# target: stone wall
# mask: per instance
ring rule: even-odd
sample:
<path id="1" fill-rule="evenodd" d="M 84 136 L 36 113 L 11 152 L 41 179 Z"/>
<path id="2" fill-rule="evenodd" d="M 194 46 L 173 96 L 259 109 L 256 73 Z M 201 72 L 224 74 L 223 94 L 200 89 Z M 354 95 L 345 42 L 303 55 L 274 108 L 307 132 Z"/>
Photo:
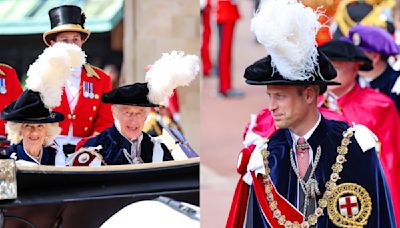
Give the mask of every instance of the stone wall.
<path id="1" fill-rule="evenodd" d="M 181 50 L 189 54 L 195 54 L 199 56 L 200 44 L 200 12 L 198 0 L 127 0 L 124 6 L 124 37 L 123 39 L 124 51 L 123 78 L 123 84 L 128 84 L 140 81 L 144 81 L 145 67 L 160 58 L 162 53 L 174 50 Z M 199 130 L 200 119 L 199 115 L 200 111 L 200 76 L 188 87 L 179 88 L 178 92 L 181 108 L 181 124 L 185 135 L 195 150 L 199 152 L 200 145 Z"/>

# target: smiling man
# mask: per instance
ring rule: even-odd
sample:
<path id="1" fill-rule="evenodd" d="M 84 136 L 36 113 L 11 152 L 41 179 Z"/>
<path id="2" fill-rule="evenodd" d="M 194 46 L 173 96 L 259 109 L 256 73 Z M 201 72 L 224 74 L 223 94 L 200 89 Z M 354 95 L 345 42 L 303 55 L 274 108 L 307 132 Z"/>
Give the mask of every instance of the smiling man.
<path id="1" fill-rule="evenodd" d="M 315 36 L 318 29 L 317 14 L 297 1 L 287 0 L 264 1 L 252 21 L 252 29 L 255 33 L 258 41 L 264 45 L 269 55 L 263 58 L 246 68 L 244 75 L 247 84 L 266 86 L 267 100 L 267 107 L 277 129 L 261 136 L 253 132 L 247 134 L 244 141 L 245 147 L 239 156 L 237 171 L 242 175 L 236 189 L 226 227 L 359 227 L 396 227 L 390 195 L 384 174 L 375 149 L 375 141 L 372 133 L 364 125 L 355 125 L 351 127 L 344 122 L 328 120 L 320 112 L 317 105 L 317 97 L 325 91 L 328 86 L 338 84 L 332 81 L 338 74 L 324 53 L 317 49 Z M 249 132 L 255 125 L 251 124 Z M 285 15 L 284 19 L 277 15 Z"/>
<path id="2" fill-rule="evenodd" d="M 64 91 L 62 97 L 61 104 L 53 110 L 61 113 L 65 116 L 65 120 L 60 123 L 61 134 L 56 137 L 56 143 L 65 154 L 69 154 L 75 151 L 75 146 L 82 138 L 96 135 L 112 125 L 113 120 L 111 113 L 110 105 L 101 103 L 100 99 L 103 94 L 110 91 L 112 87 L 110 77 L 102 70 L 87 63 L 81 66 L 70 69 L 70 75 L 64 84 Z M 85 26 L 86 17 L 81 8 L 73 5 L 63 5 L 50 9 L 49 16 L 51 29 L 47 31 L 43 34 L 43 41 L 48 46 L 52 46 L 58 43 L 65 43 L 74 44 L 81 48 L 87 41 L 91 33 Z"/>
<path id="3" fill-rule="evenodd" d="M 156 162 L 160 162 L 173 159 L 169 151 L 166 146 L 142 131 L 148 114 L 149 107 L 156 107 L 157 105 L 150 102 L 147 97 L 149 91 L 147 87 L 147 83 L 137 83 L 117 88 L 102 96 L 102 102 L 112 104 L 111 108 L 114 119 L 114 125 L 95 137 L 83 140 L 78 144 L 77 149 L 81 146 L 88 147 L 101 145 L 102 149 L 100 152 L 103 157 L 104 161 L 107 165 L 132 164 Z"/>

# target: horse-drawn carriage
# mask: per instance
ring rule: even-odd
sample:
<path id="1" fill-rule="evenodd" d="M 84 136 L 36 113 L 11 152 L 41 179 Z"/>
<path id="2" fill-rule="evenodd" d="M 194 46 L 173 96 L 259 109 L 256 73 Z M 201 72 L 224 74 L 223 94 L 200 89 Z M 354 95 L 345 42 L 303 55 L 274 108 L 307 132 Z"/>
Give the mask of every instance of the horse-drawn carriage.
<path id="1" fill-rule="evenodd" d="M 165 196 L 199 206 L 199 157 L 193 157 L 185 160 L 129 165 L 115 165 L 96 167 L 69 167 L 37 166 L 27 167 L 15 165 L 15 161 L 11 159 L 0 160 L 0 227 L 98 227 L 111 216 L 125 206 L 141 200 L 154 199 L 160 196 Z M 134 218 L 131 223 L 134 227 Z"/>

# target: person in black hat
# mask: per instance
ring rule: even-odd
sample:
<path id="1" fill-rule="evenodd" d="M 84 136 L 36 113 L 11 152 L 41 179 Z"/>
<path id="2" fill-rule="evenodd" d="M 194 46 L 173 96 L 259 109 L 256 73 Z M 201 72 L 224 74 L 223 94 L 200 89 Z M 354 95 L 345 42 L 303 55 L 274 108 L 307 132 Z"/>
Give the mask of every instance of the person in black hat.
<path id="1" fill-rule="evenodd" d="M 54 139 L 61 131 L 58 122 L 63 121 L 65 117 L 60 113 L 51 110 L 61 102 L 62 87 L 65 79 L 69 76 L 69 71 L 70 67 L 82 65 L 85 61 L 85 56 L 81 49 L 75 45 L 65 44 L 57 44 L 44 50 L 37 60 L 30 66 L 27 73 L 28 77 L 26 81 L 26 90 L 13 102 L 2 110 L 1 117 L 6 123 L 5 127 L 8 134 L 8 138 L 12 144 L 6 151 L 7 156 L 14 159 L 23 164 L 27 164 L 20 161 L 25 161 L 45 165 L 55 165 L 57 150 L 54 146 Z"/>
<path id="2" fill-rule="evenodd" d="M 93 138 L 85 139 L 78 143 L 77 148 L 102 146 L 100 153 L 103 157 L 104 162 L 108 165 L 131 164 L 157 162 L 173 160 L 171 154 L 165 145 L 157 138 L 152 138 L 148 134 L 143 132 L 143 129 L 150 107 L 157 107 L 159 103 L 163 101 L 165 97 L 170 96 L 176 87 L 182 85 L 187 85 L 192 81 L 199 70 L 199 65 L 197 56 L 190 55 L 184 56 L 184 52 L 176 52 L 174 51 L 169 54 L 164 53 L 162 58 L 156 62 L 146 74 L 146 83 L 136 83 L 117 88 L 102 96 L 102 102 L 108 104 L 112 104 L 112 111 L 114 119 L 114 125 Z"/>
<path id="3" fill-rule="evenodd" d="M 364 71 L 360 68 L 358 82 L 362 88 L 370 87 L 384 93 L 392 99 L 396 105 L 399 113 L 400 113 L 400 81 L 399 72 L 394 69 L 388 62 L 389 57 L 391 57 L 400 54 L 400 47 L 395 42 L 392 36 L 388 32 L 383 29 L 371 26 L 361 25 L 356 25 L 350 29 L 348 37 L 342 37 L 341 39 L 345 41 L 351 42 L 364 52 L 372 61 L 373 69 L 369 71 Z"/>
<path id="4" fill-rule="evenodd" d="M 348 123 L 355 123 L 365 125 L 375 133 L 378 139 L 378 143 L 376 147 L 389 186 L 392 199 L 396 214 L 400 212 L 399 189 L 397 186 L 396 176 L 400 171 L 395 164 L 400 163 L 400 135 L 396 127 L 400 125 L 400 121 L 395 104 L 391 99 L 382 93 L 370 88 L 361 88 L 356 80 L 359 70 L 367 71 L 372 69 L 372 61 L 365 55 L 354 44 L 343 41 L 331 41 L 320 48 L 330 59 L 333 65 L 338 72 L 337 79 L 342 85 L 334 87 L 328 87 L 328 91 L 324 95 L 320 97 L 320 105 L 335 111 L 344 117 Z"/>
<path id="5" fill-rule="evenodd" d="M 142 131 L 148 114 L 148 107 L 156 107 L 157 105 L 150 102 L 147 97 L 148 92 L 147 83 L 137 83 L 120 87 L 102 96 L 102 102 L 112 104 L 112 111 L 114 119 L 114 125 L 101 133 L 98 136 L 91 138 L 84 142 L 84 147 L 89 147 L 101 145 L 102 149 L 101 153 L 106 164 L 108 165 L 131 164 L 145 163 L 167 161 L 173 159 L 169 151 L 165 145 L 155 140 L 147 134 Z"/>
<path id="6" fill-rule="evenodd" d="M 244 75 L 248 84 L 255 85 L 266 85 L 267 105 L 274 124 L 277 129 L 265 138 L 251 132 L 253 124 L 245 138 L 244 143 L 246 147 L 239 155 L 238 172 L 242 175 L 236 189 L 226 227 L 353 227 L 357 226 L 376 227 L 395 227 L 394 215 L 388 187 L 379 160 L 375 151 L 373 134 L 365 126 L 357 125 L 351 127 L 343 122 L 328 120 L 323 117 L 317 107 L 317 98 L 328 85 L 339 84 L 331 82 L 336 76 L 336 72 L 326 56 L 316 48 L 315 34 L 318 30 L 317 15 L 309 8 L 296 1 L 271 0 L 262 3 L 259 11 L 252 20 L 252 28 L 258 39 L 266 48 L 269 55 L 247 68 Z M 278 17 L 285 14 L 285 18 Z"/>
<path id="7" fill-rule="evenodd" d="M 61 134 L 56 139 L 56 141 L 66 154 L 74 152 L 76 143 L 84 137 L 88 137 L 99 133 L 111 126 L 113 122 L 110 105 L 102 103 L 100 99 L 102 95 L 112 89 L 111 79 L 107 74 L 100 69 L 89 64 L 76 67 L 70 69 L 70 75 L 65 82 L 65 93 L 62 97 L 61 105 L 54 109 L 65 116 L 65 120 L 59 123 L 62 130 Z M 86 17 L 80 7 L 72 5 L 63 5 L 50 9 L 49 14 L 51 29 L 43 33 L 43 41 L 47 46 L 51 46 L 59 42 L 70 43 L 82 47 L 89 37 L 91 32 L 85 26 Z"/>
<path id="8" fill-rule="evenodd" d="M 17 160 L 22 160 L 35 163 L 40 165 L 55 165 L 55 159 L 57 150 L 54 146 L 54 138 L 62 131 L 57 124 L 65 118 L 61 113 L 55 112 L 50 112 L 45 106 L 40 97 L 40 94 L 31 90 L 25 90 L 17 100 L 5 108 L 2 113 L 2 119 L 8 122 L 5 127 L 12 145 L 6 150 L 6 156 Z"/>

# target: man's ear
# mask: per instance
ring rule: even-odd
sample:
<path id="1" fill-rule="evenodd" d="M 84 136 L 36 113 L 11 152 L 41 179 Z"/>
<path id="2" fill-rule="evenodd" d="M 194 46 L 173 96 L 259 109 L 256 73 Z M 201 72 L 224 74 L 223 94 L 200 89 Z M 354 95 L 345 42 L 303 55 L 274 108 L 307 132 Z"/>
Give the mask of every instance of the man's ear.
<path id="1" fill-rule="evenodd" d="M 308 86 L 304 88 L 303 94 L 304 98 L 307 104 L 312 104 L 314 101 L 316 96 L 317 98 L 318 94 L 318 89 L 313 86 Z"/>

